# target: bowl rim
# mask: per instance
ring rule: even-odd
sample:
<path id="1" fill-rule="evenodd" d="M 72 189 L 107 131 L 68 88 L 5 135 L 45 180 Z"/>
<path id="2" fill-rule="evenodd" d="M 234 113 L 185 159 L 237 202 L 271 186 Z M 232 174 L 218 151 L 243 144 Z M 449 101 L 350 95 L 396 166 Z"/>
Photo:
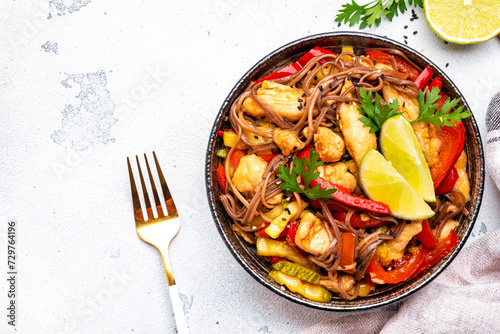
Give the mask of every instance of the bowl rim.
<path id="1" fill-rule="evenodd" d="M 393 45 L 415 55 L 434 69 L 435 73 L 446 80 L 461 99 L 466 109 L 471 110 L 464 97 L 451 79 L 435 64 L 422 54 L 408 46 L 387 37 L 363 32 L 338 31 L 311 35 L 297 39 L 278 48 L 268 54 L 256 63 L 238 80 L 225 99 L 216 116 L 210 135 L 206 153 L 205 174 L 205 181 L 206 191 L 211 213 L 218 231 L 227 247 L 240 265 L 258 282 L 275 293 L 295 303 L 319 310 L 341 312 L 364 311 L 389 305 L 404 299 L 423 288 L 441 274 L 455 258 L 464 246 L 472 231 L 481 206 L 484 188 L 484 178 L 485 178 L 483 145 L 474 115 L 470 119 L 478 141 L 480 181 L 476 207 L 470 219 L 470 223 L 461 240 L 455 247 L 446 261 L 419 285 L 399 295 L 380 302 L 368 305 L 359 305 L 351 307 L 344 307 L 334 306 L 328 303 L 320 304 L 311 303 L 306 300 L 286 293 L 261 277 L 250 268 L 232 245 L 228 237 L 222 228 L 222 223 L 217 214 L 214 202 L 218 200 L 212 196 L 211 180 L 213 176 L 210 169 L 212 156 L 211 148 L 216 138 L 218 124 L 230 100 L 244 82 L 266 61 L 302 43 L 317 40 L 342 37 L 353 38 L 363 37 Z"/>

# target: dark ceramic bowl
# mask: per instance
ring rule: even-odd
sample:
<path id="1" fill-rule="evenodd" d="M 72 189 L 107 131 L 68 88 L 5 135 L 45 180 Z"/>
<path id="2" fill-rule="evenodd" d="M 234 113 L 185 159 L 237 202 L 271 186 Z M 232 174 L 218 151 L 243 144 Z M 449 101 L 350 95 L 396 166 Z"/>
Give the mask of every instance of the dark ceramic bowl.
<path id="1" fill-rule="evenodd" d="M 471 110 L 463 96 L 455 85 L 444 72 L 424 56 L 405 45 L 377 35 L 355 32 L 338 32 L 321 34 L 307 37 L 290 43 L 274 51 L 262 59 L 245 74 L 236 84 L 225 100 L 216 118 L 209 141 L 206 158 L 206 188 L 211 211 L 217 227 L 224 241 L 236 259 L 257 281 L 277 294 L 297 303 L 322 310 L 341 311 L 363 310 L 386 305 L 403 299 L 426 285 L 439 275 L 453 260 L 462 248 L 471 232 L 479 210 L 483 191 L 484 167 L 484 158 L 479 131 L 474 117 L 467 118 L 464 122 L 466 133 L 465 149 L 468 157 L 467 169 L 471 190 L 471 200 L 466 206 L 470 213 L 466 218 L 461 214 L 460 224 L 456 231 L 458 239 L 457 245 L 452 253 L 440 260 L 437 264 L 413 278 L 396 285 L 391 285 L 378 290 L 368 296 L 350 301 L 334 297 L 330 303 L 319 303 L 301 297 L 287 290 L 282 290 L 280 285 L 267 277 L 271 266 L 256 254 L 255 246 L 248 244 L 232 231 L 230 218 L 219 200 L 220 190 L 215 175 L 220 159 L 215 156 L 214 152 L 223 146 L 222 140 L 217 134 L 217 129 L 226 129 L 229 125 L 224 121 L 233 102 L 248 86 L 253 81 L 292 61 L 296 61 L 302 55 L 315 46 L 319 46 L 339 52 L 342 45 L 351 45 L 360 50 L 367 48 L 392 48 L 402 51 L 414 62 L 421 67 L 429 66 L 443 81 L 443 91 L 452 98 L 460 98 L 464 104 L 466 109 Z"/>

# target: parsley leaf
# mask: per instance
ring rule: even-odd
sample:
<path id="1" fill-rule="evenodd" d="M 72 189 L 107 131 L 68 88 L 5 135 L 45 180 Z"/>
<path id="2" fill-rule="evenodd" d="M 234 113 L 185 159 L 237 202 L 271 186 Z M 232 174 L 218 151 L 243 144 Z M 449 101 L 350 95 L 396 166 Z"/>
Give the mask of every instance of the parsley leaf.
<path id="1" fill-rule="evenodd" d="M 413 123 L 423 121 L 432 124 L 439 130 L 444 126 L 456 126 L 452 121 L 460 121 L 472 115 L 469 111 L 464 111 L 464 106 L 459 107 L 453 111 L 451 111 L 460 101 L 460 99 L 454 99 L 452 100 L 448 97 L 440 110 L 436 110 L 439 105 L 436 101 L 441 98 L 440 94 L 440 90 L 438 87 L 434 87 L 430 92 L 427 88 L 425 96 L 421 89 L 419 92 L 418 99 L 420 109 L 418 118 L 410 122 Z"/>
<path id="2" fill-rule="evenodd" d="M 406 0 L 375 0 L 364 5 L 358 5 L 354 0 L 350 0 L 353 2 L 349 3 L 343 4 L 335 20 L 337 22 L 343 22 L 352 26 L 357 23 L 360 23 L 360 30 L 374 25 L 379 26 L 382 16 L 387 17 L 391 22 L 394 16 L 398 16 L 399 13 L 404 13 L 407 9 Z M 409 5 L 423 8 L 423 0 L 408 0 Z"/>
<path id="3" fill-rule="evenodd" d="M 324 163 L 322 161 L 318 161 L 319 155 L 315 153 L 314 149 L 311 149 L 309 158 L 310 158 L 309 162 L 305 156 L 302 160 L 295 158 L 293 167 L 291 173 L 290 173 L 288 168 L 280 164 L 279 167 L 280 174 L 276 175 L 284 181 L 280 185 L 281 188 L 285 190 L 304 194 L 309 198 L 314 200 L 317 199 L 332 199 L 332 194 L 336 192 L 336 189 L 319 189 L 322 187 L 318 184 L 309 190 L 309 186 L 312 181 L 317 179 L 320 173 L 315 170 Z M 304 188 L 302 189 L 299 185 L 297 179 L 297 174 L 303 177 L 304 181 Z"/>
<path id="4" fill-rule="evenodd" d="M 357 109 L 363 116 L 359 120 L 364 123 L 364 127 L 371 127 L 370 132 L 371 133 L 377 132 L 381 128 L 383 123 L 389 118 L 397 115 L 402 113 L 396 111 L 399 107 L 397 98 L 391 104 L 385 104 L 380 108 L 380 101 L 381 99 L 377 92 L 375 95 L 375 100 L 376 101 L 372 102 L 372 95 L 371 91 L 368 92 L 361 87 L 360 92 L 361 99 L 359 101 L 363 107 Z"/>

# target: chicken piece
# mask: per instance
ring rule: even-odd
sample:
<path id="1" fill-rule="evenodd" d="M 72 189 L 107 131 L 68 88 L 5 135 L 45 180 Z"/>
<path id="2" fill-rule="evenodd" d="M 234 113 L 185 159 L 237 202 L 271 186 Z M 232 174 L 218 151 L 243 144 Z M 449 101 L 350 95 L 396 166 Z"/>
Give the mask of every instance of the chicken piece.
<path id="1" fill-rule="evenodd" d="M 454 166 L 458 173 L 458 178 L 453 188 L 459 190 L 465 197 L 467 203 L 470 199 L 470 186 L 468 176 L 466 170 L 467 160 L 467 156 L 464 150 L 460 156 Z"/>
<path id="2" fill-rule="evenodd" d="M 457 227 L 458 227 L 459 223 L 457 221 L 453 220 L 448 220 L 442 230 L 439 238 L 440 240 L 446 238 L 450 233 L 453 230 Z M 435 235 L 436 235 L 437 229 L 438 228 L 436 228 L 432 230 L 434 234 Z"/>
<path id="3" fill-rule="evenodd" d="M 413 221 L 409 224 L 405 224 L 402 231 L 394 240 L 390 240 L 383 243 L 377 248 L 377 255 L 381 264 L 385 265 L 389 263 L 393 260 L 397 260 L 403 257 L 405 249 L 411 239 L 416 235 L 422 231 L 422 221 Z"/>
<path id="4" fill-rule="evenodd" d="M 339 121 L 340 128 L 344 137 L 346 147 L 349 153 L 353 158 L 358 166 L 366 152 L 371 149 L 376 149 L 377 145 L 377 139 L 375 133 L 370 133 L 370 127 L 365 127 L 363 123 L 359 120 L 362 116 L 357 109 L 360 105 L 356 103 L 341 103 L 339 110 L 340 122 Z"/>
<path id="5" fill-rule="evenodd" d="M 273 131 L 273 140 L 276 144 L 282 151 L 285 156 L 287 156 L 294 152 L 298 150 L 302 150 L 304 148 L 304 144 L 298 137 L 294 132 L 287 130 L 283 130 L 277 127 Z"/>
<path id="6" fill-rule="evenodd" d="M 295 238 L 295 243 L 298 247 L 307 252 L 314 255 L 320 255 L 324 253 L 330 244 L 331 242 L 330 238 L 324 226 L 322 221 L 310 212 L 303 215 L 297 228 L 297 232 Z"/>
<path id="7" fill-rule="evenodd" d="M 348 164 L 341 162 L 336 163 L 324 164 L 318 167 L 316 171 L 320 172 L 320 177 L 331 183 L 339 185 L 347 188 L 350 192 L 354 191 L 357 185 L 357 181 L 354 175 L 351 174 L 348 170 Z"/>
<path id="8" fill-rule="evenodd" d="M 260 189 L 260 185 L 262 181 L 264 172 L 268 164 L 265 161 L 254 154 L 248 155 L 242 157 L 237 168 L 236 169 L 232 178 L 233 183 L 239 191 L 247 197 L 250 198 Z"/>
<path id="9" fill-rule="evenodd" d="M 345 145 L 344 141 L 340 135 L 329 129 L 325 127 L 318 127 L 317 131 L 314 135 L 315 150 L 317 154 L 319 154 L 321 160 L 325 162 L 335 162 L 339 161 L 345 152 Z M 302 133 L 307 138 L 309 134 L 309 128 L 305 127 Z"/>
<path id="10" fill-rule="evenodd" d="M 302 89 L 295 89 L 288 86 L 270 81 L 263 81 L 262 86 L 257 89 L 256 95 L 262 102 L 275 109 L 282 117 L 286 117 L 290 121 L 296 121 L 300 119 L 305 109 L 306 108 L 297 108 L 303 103 L 298 101 L 304 93 Z M 247 98 L 243 103 L 243 111 L 257 118 L 267 117 L 265 111 L 251 98 Z"/>
<path id="11" fill-rule="evenodd" d="M 271 205 L 276 205 L 281 203 L 284 195 L 284 193 L 280 193 L 267 200 L 267 203 Z"/>
<path id="12" fill-rule="evenodd" d="M 422 148 L 424 155 L 429 166 L 430 167 L 434 166 L 438 161 L 438 157 L 442 146 L 442 141 L 437 136 L 438 129 L 426 122 L 417 122 L 412 124 L 413 129 Z M 416 119 L 419 115 L 419 104 L 417 98 L 406 95 L 399 92 L 389 83 L 385 83 L 383 87 L 383 96 L 387 103 L 391 103 L 393 100 L 398 99 L 398 103 L 400 107 L 397 111 L 402 112 L 404 117 L 409 121 Z"/>
<path id="13" fill-rule="evenodd" d="M 338 293 L 339 291 L 339 287 L 338 282 L 337 280 L 321 279 L 320 279 L 318 283 L 327 289 Z M 353 276 L 352 275 L 344 274 L 342 278 L 343 287 L 345 291 L 347 291 L 351 290 L 356 282 Z"/>

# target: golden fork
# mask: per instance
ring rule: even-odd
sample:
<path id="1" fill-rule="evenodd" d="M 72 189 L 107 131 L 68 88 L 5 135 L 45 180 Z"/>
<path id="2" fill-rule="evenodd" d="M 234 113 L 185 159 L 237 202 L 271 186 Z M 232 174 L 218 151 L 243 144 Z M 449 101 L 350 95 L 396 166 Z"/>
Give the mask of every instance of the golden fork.
<path id="1" fill-rule="evenodd" d="M 160 182 L 167 210 L 167 215 L 164 214 L 146 154 L 144 154 L 148 174 L 154 198 L 154 204 L 158 214 L 158 218 L 154 218 L 152 207 L 141 169 L 138 157 L 136 155 L 136 160 L 142 188 L 146 210 L 146 220 L 144 217 L 132 171 L 129 158 L 127 156 L 127 161 L 131 187 L 133 206 L 137 232 L 141 239 L 156 247 L 160 252 L 162 256 L 167 278 L 168 285 L 178 333 L 181 334 L 189 333 L 183 311 L 182 305 L 176 285 L 168 253 L 169 244 L 179 231 L 180 225 L 180 221 L 178 213 L 161 169 L 157 158 L 155 152 L 153 152 L 156 168 Z"/>

